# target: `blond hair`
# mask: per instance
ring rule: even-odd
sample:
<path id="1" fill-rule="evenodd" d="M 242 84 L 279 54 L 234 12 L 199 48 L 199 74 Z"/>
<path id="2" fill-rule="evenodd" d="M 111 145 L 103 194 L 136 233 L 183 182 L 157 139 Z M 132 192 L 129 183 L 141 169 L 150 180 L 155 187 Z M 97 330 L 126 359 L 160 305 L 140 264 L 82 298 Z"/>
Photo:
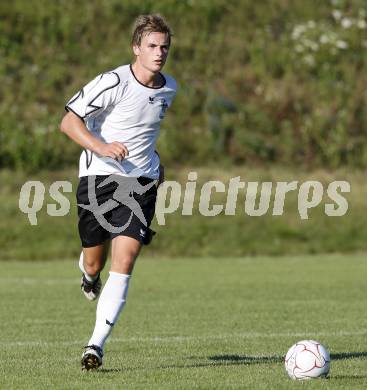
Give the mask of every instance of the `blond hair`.
<path id="1" fill-rule="evenodd" d="M 138 16 L 134 23 L 132 35 L 132 40 L 131 42 L 133 46 L 140 46 L 143 36 L 153 32 L 166 33 L 168 40 L 169 46 L 171 42 L 171 36 L 173 35 L 170 28 L 162 16 L 158 14 L 153 14 L 151 15 L 142 15 Z"/>

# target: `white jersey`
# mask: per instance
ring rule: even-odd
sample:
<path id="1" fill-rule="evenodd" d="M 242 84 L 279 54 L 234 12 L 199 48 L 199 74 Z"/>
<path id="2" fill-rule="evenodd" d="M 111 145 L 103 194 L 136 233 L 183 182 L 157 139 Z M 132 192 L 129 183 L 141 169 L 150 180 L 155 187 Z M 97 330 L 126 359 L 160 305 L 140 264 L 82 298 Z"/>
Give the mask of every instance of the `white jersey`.
<path id="1" fill-rule="evenodd" d="M 79 177 L 94 175 L 108 175 L 115 174 L 125 176 L 142 176 L 154 179 L 159 178 L 159 157 L 156 151 L 156 143 L 160 128 L 160 123 L 164 116 L 166 110 L 171 104 L 176 92 L 176 82 L 172 77 L 162 74 L 164 81 L 163 86 L 156 88 L 148 87 L 140 83 L 135 77 L 130 65 L 124 65 L 110 72 L 104 73 L 98 76 L 72 97 L 65 107 L 67 111 L 71 111 L 80 117 L 94 136 L 107 143 L 117 141 L 123 143 L 127 148 L 130 154 L 120 162 L 108 157 L 101 157 L 85 149 L 80 156 L 79 169 Z"/>

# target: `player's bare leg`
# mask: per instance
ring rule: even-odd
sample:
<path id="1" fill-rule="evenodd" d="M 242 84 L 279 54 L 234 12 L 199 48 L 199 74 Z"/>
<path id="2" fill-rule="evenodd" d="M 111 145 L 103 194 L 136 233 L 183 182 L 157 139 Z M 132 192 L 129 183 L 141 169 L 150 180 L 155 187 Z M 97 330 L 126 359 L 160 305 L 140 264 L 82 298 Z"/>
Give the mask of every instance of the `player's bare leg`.
<path id="1" fill-rule="evenodd" d="M 85 271 L 88 275 L 95 276 L 99 274 L 103 269 L 106 262 L 107 257 L 110 244 L 110 241 L 106 241 L 102 244 L 94 247 L 83 248 L 83 263 Z"/>
<path id="2" fill-rule="evenodd" d="M 127 296 L 129 284 L 135 261 L 140 251 L 142 244 L 138 241 L 132 238 L 123 236 L 117 236 L 112 241 L 112 260 L 110 273 L 102 292 L 98 302 L 96 314 L 96 321 L 94 331 L 82 356 L 82 368 L 87 370 L 97 368 L 102 364 L 103 350 L 104 345 L 112 330 L 125 304 Z"/>
<path id="3" fill-rule="evenodd" d="M 102 283 L 100 277 L 100 273 L 104 267 L 107 258 L 109 246 L 109 241 L 107 241 L 100 245 L 93 247 L 87 248 L 83 248 L 83 252 L 82 252 L 80 257 L 79 266 L 83 274 L 81 281 L 81 289 L 88 300 L 95 300 L 99 295 L 101 289 Z"/>
<path id="4" fill-rule="evenodd" d="M 116 236 L 112 241 L 112 258 L 111 267 L 110 271 L 112 272 L 131 275 L 134 267 L 135 261 L 141 249 L 142 244 L 134 238 L 123 236 Z"/>

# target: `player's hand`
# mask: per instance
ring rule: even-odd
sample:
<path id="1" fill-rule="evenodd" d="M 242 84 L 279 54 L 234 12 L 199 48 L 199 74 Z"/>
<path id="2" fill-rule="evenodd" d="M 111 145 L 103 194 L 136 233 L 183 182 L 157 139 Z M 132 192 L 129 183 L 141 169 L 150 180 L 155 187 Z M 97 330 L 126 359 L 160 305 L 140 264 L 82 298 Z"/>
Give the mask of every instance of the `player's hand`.
<path id="1" fill-rule="evenodd" d="M 159 172 L 158 187 L 163 183 L 165 179 L 164 172 L 164 166 L 160 164 L 159 167 Z"/>
<path id="2" fill-rule="evenodd" d="M 123 144 L 119 142 L 115 141 L 116 142 L 108 143 L 102 143 L 99 147 L 97 152 L 100 156 L 104 157 L 108 157 L 118 160 L 116 161 L 121 161 L 129 155 L 129 153 L 127 147 Z"/>

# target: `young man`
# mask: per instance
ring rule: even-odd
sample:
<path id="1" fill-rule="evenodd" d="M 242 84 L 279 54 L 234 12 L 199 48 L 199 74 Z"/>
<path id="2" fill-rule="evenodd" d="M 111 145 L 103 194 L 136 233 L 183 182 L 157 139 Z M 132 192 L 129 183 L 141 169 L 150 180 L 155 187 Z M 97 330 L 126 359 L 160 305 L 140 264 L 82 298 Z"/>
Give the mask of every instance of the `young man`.
<path id="1" fill-rule="evenodd" d="M 66 105 L 66 113 L 61 122 L 61 130 L 86 150 L 80 155 L 79 172 L 80 181 L 77 192 L 79 223 L 79 232 L 82 244 L 79 266 L 83 274 L 80 288 L 89 300 L 97 299 L 102 285 L 99 275 L 105 264 L 108 250 L 111 242 L 111 269 L 97 305 L 95 328 L 82 356 L 82 369 L 96 369 L 102 364 L 103 347 L 125 304 L 130 280 L 135 261 L 143 244 L 149 244 L 153 232 L 149 228 L 155 209 L 157 181 L 161 179 L 161 170 L 159 156 L 155 150 L 161 121 L 176 92 L 176 83 L 174 79 L 160 72 L 166 62 L 172 34 L 164 19 L 158 15 L 145 15 L 137 17 L 133 31 L 132 46 L 135 59 L 134 64 L 121 66 L 112 71 L 99 75 L 79 91 Z"/>

